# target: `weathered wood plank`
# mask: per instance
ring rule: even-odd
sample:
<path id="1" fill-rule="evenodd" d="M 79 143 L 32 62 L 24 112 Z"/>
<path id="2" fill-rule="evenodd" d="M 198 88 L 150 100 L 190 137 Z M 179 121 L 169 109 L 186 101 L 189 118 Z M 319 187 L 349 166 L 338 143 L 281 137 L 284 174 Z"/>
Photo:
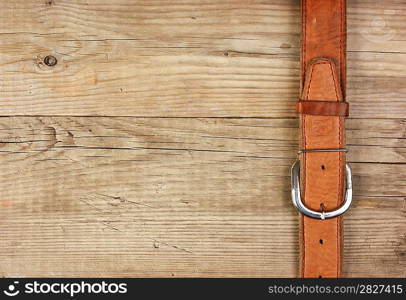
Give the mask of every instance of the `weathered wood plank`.
<path id="1" fill-rule="evenodd" d="M 228 0 L 125 1 L 0 0 L 0 115 L 27 117 L 0 117 L 0 276 L 295 276 L 297 271 L 297 214 L 289 203 L 289 170 L 297 149 L 297 124 L 293 110 L 299 87 L 299 0 L 248 1 Z M 354 170 L 355 196 L 353 209 L 346 215 L 344 276 L 406 276 L 405 168 L 406 158 L 405 144 L 406 10 L 404 1 L 348 1 L 348 95 L 352 117 L 347 124 L 349 160 Z M 44 57 L 50 53 L 59 60 L 53 68 L 43 64 Z M 74 116 L 147 116 L 150 118 Z M 240 117 L 265 117 L 244 119 Z"/>
<path id="2" fill-rule="evenodd" d="M 0 115 L 68 115 L 206 117 L 292 117 L 299 88 L 299 60 L 300 6 L 298 0 L 250 1 L 229 0 L 225 1 L 202 0 L 160 1 L 69 1 L 63 0 L 47 1 L 27 0 L 5 1 L 0 2 L 0 64 L 1 82 Z M 349 55 L 348 99 L 355 117 L 396 118 L 404 117 L 406 91 L 404 82 L 406 77 L 406 9 L 402 1 L 348 1 Z M 43 64 L 44 56 L 53 54 L 59 61 L 53 68 Z"/>
<path id="3" fill-rule="evenodd" d="M 0 188 L 2 192 L 0 216 L 0 271 L 2 276 L 263 276 L 295 276 L 297 271 L 298 217 L 291 204 L 289 193 L 289 170 L 297 149 L 297 120 L 293 118 L 262 119 L 83 117 L 4 117 L 0 119 Z M 372 119 L 368 120 L 350 119 L 348 123 L 349 160 L 353 165 L 355 186 L 354 206 L 346 216 L 345 229 L 345 276 L 404 276 L 405 264 L 405 138 L 405 123 L 401 120 Z"/>

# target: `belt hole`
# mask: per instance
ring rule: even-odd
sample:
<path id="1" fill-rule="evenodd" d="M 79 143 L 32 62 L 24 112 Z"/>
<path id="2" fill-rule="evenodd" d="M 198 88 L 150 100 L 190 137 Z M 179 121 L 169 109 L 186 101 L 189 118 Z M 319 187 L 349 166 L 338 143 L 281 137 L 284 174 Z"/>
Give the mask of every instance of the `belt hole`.
<path id="1" fill-rule="evenodd" d="M 321 169 L 323 170 L 327 169 L 325 167 L 325 165 L 321 165 Z"/>
<path id="2" fill-rule="evenodd" d="M 321 239 L 319 240 L 320 244 L 323 244 L 325 242 L 323 241 L 325 240 Z"/>

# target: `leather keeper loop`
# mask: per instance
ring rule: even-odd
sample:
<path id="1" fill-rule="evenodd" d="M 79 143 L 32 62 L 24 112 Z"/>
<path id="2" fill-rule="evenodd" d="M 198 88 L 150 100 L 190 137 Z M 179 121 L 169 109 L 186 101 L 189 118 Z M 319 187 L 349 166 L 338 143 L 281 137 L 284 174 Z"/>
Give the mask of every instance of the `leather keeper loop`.
<path id="1" fill-rule="evenodd" d="M 296 109 L 298 114 L 304 114 L 310 115 L 329 116 L 342 116 L 347 117 L 349 114 L 349 106 L 348 102 L 338 101 L 323 101 L 301 100 L 297 102 Z"/>

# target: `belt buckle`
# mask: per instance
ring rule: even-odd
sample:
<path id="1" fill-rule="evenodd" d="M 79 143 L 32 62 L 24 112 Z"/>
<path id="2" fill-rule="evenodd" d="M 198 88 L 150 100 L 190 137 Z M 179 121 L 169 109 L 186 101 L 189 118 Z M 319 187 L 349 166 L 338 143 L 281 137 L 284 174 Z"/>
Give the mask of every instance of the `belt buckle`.
<path id="1" fill-rule="evenodd" d="M 301 198 L 299 178 L 300 168 L 300 162 L 298 159 L 293 165 L 291 171 L 291 189 L 292 201 L 294 205 L 300 213 L 308 217 L 321 220 L 329 219 L 337 217 L 341 215 L 347 211 L 351 205 L 352 201 L 352 171 L 350 165 L 348 164 L 345 165 L 346 175 L 346 182 L 345 197 L 344 202 L 341 206 L 336 209 L 332 211 L 315 211 L 306 207 Z M 316 149 L 319 151 L 302 151 L 299 153 L 308 152 L 323 152 Z M 338 149 L 330 149 L 333 150 L 340 150 Z"/>

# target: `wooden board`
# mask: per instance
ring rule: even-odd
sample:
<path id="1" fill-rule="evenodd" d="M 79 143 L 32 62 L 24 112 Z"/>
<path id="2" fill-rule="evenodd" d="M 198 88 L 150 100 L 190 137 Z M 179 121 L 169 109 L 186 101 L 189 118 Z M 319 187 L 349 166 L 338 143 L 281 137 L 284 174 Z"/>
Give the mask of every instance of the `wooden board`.
<path id="1" fill-rule="evenodd" d="M 294 103 L 298 97 L 300 14 L 299 0 L 214 1 L 210 0 L 166 1 L 112 1 L 26 0 L 6 1 L 1 2 L 0 71 L 2 75 L 0 107 L 0 115 L 71 115 L 197 117 L 289 117 L 294 116 Z M 375 1 L 349 1 L 348 18 L 349 37 L 348 46 L 348 99 L 352 106 L 352 115 L 358 117 L 404 117 L 404 105 L 406 69 L 406 9 L 403 1 Z M 59 61 L 55 67 L 44 66 L 43 58 L 53 54 Z"/>
<path id="2" fill-rule="evenodd" d="M 68 276 L 261 277 L 297 277 L 298 261 L 298 216 L 289 199 L 289 170 L 297 152 L 298 126 L 294 108 L 299 86 L 299 1 L 290 0 L 248 1 L 229 0 L 125 1 L 0 0 L 0 235 L 0 276 Z M 406 84 L 406 3 L 402 1 L 348 1 L 349 61 L 348 100 L 351 104 L 351 118 L 347 121 L 348 157 L 354 172 L 354 205 L 345 218 L 344 275 L 348 277 L 406 277 L 406 144 Z M 46 55 L 54 55 L 58 60 L 57 66 L 47 66 L 42 62 Z"/>

